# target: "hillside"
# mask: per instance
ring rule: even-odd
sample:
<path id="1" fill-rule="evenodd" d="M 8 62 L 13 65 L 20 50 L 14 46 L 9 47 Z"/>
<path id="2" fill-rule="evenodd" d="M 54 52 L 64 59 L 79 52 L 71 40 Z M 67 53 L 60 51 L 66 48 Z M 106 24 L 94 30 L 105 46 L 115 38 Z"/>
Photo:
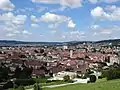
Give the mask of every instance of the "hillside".
<path id="1" fill-rule="evenodd" d="M 99 81 L 95 83 L 91 84 L 92 83 L 88 84 L 82 84 L 70 85 L 61 87 L 53 88 L 46 88 L 42 90 L 120 90 L 120 80 L 114 80 L 110 81 L 102 80 L 100 81 Z"/>
<path id="2" fill-rule="evenodd" d="M 120 39 L 111 39 L 113 40 L 108 40 L 94 41 L 76 41 L 62 42 L 28 42 L 22 41 L 8 40 L 0 40 L 0 46 L 6 46 L 19 45 L 21 44 L 24 45 L 22 44 L 27 45 L 33 45 L 38 44 L 42 45 L 40 44 L 45 45 L 74 45 L 86 43 L 91 43 L 95 44 L 102 43 L 100 44 L 107 43 L 120 44 Z"/>

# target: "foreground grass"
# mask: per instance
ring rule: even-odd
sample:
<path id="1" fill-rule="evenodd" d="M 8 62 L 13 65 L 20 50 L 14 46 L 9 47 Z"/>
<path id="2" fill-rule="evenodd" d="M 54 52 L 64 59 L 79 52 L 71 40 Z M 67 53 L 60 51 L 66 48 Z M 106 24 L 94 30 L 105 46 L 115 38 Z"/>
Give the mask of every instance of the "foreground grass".
<path id="1" fill-rule="evenodd" d="M 107 81 L 104 79 L 100 79 L 102 80 L 99 80 L 95 83 L 90 84 L 92 83 L 88 84 L 82 84 L 70 85 L 61 87 L 53 88 L 45 88 L 42 90 L 120 90 L 120 79 L 116 80 Z"/>

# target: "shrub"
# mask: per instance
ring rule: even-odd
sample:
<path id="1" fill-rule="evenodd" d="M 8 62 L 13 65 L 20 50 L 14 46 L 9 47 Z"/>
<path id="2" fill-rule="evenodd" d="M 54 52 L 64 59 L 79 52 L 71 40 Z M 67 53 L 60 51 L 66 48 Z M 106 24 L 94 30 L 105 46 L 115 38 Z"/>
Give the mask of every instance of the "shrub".
<path id="1" fill-rule="evenodd" d="M 74 83 L 74 81 L 73 80 L 69 80 L 68 83 Z"/>
<path id="2" fill-rule="evenodd" d="M 7 82 L 3 87 L 4 89 L 13 88 L 13 84 L 10 80 L 10 82 Z"/>
<path id="3" fill-rule="evenodd" d="M 103 78 L 107 77 L 108 71 L 103 71 L 101 77 Z"/>
<path id="4" fill-rule="evenodd" d="M 41 90 L 40 86 L 36 83 L 34 86 L 34 90 Z"/>
<path id="5" fill-rule="evenodd" d="M 26 89 L 22 86 L 21 86 L 16 90 L 24 90 Z"/>
<path id="6" fill-rule="evenodd" d="M 95 81 L 96 83 L 96 76 L 94 75 L 90 75 L 90 82 L 94 83 Z"/>
<path id="7" fill-rule="evenodd" d="M 68 75 L 67 75 L 63 77 L 65 82 L 68 82 L 70 80 L 70 76 Z"/>
<path id="8" fill-rule="evenodd" d="M 102 76 L 98 76 L 98 79 L 102 79 L 103 77 Z"/>
<path id="9" fill-rule="evenodd" d="M 82 75 L 82 79 L 87 79 L 85 78 L 89 77 L 89 74 L 87 73 L 85 73 L 83 77 Z"/>
<path id="10" fill-rule="evenodd" d="M 36 83 L 33 79 L 17 79 L 15 82 L 15 84 L 19 86 L 24 85 L 22 86 L 32 85 Z"/>
<path id="11" fill-rule="evenodd" d="M 81 78 L 83 77 L 77 74 L 77 78 Z"/>
<path id="12" fill-rule="evenodd" d="M 107 78 L 107 80 L 118 79 L 120 78 L 120 69 L 112 69 L 108 71 L 106 76 Z"/>

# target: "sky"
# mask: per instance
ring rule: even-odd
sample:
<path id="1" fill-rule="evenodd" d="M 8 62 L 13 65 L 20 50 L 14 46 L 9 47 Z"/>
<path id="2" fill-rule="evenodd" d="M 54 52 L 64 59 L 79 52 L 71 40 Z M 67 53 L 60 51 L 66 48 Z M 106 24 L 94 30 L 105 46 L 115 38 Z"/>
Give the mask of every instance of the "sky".
<path id="1" fill-rule="evenodd" d="M 73 41 L 94 41 L 112 39 L 119 39 L 120 37 L 120 0 L 0 0 L 0 40 L 9 40 L 30 41 L 36 41 L 36 42 L 40 41 L 44 42 Z"/>

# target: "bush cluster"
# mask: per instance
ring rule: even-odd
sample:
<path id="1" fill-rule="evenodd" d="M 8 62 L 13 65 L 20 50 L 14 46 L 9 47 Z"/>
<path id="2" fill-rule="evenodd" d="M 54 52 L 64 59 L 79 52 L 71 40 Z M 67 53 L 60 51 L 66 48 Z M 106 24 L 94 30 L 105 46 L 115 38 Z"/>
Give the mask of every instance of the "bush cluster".
<path id="1" fill-rule="evenodd" d="M 23 86 L 32 85 L 36 83 L 33 79 L 17 79 L 15 82 L 15 83 L 17 86 L 21 86 L 22 85 Z"/>
<path id="2" fill-rule="evenodd" d="M 120 79 L 120 69 L 112 69 L 108 71 L 106 75 L 108 81 L 109 80 L 116 79 Z"/>

